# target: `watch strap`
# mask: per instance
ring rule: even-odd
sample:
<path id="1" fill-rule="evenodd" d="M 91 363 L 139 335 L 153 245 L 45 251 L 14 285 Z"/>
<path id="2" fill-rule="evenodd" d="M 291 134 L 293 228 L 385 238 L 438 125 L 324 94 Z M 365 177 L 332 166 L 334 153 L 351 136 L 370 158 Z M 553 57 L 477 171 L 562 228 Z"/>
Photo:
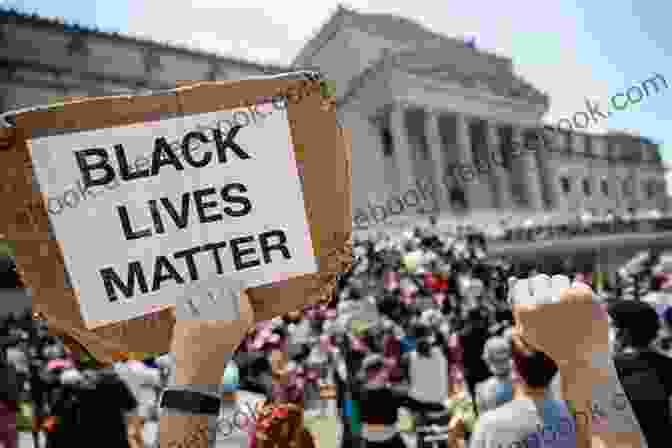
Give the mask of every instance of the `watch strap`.
<path id="1" fill-rule="evenodd" d="M 218 416 L 221 408 L 221 399 L 210 395 L 194 391 L 184 390 L 167 389 L 162 394 L 160 400 L 160 408 L 165 408 L 172 409 L 192 414 Z"/>

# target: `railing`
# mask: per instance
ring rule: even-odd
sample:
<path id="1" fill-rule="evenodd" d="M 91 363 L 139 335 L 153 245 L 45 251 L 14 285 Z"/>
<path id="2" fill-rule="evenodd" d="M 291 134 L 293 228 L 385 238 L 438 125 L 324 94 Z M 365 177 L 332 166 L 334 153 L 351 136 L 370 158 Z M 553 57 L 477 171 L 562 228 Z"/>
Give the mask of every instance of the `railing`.
<path id="1" fill-rule="evenodd" d="M 672 216 L 671 217 L 657 218 L 630 220 L 615 220 L 611 222 L 598 222 L 587 224 L 568 224 L 553 226 L 536 226 L 507 229 L 501 237 L 490 236 L 486 239 L 495 242 L 529 242 L 570 239 L 576 237 L 638 233 L 651 233 L 672 231 Z"/>

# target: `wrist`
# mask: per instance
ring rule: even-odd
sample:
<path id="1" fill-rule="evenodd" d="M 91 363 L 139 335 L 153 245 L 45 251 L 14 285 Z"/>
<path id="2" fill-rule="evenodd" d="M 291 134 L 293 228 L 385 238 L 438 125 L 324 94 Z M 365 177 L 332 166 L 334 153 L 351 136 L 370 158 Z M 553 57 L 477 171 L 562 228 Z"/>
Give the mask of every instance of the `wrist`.
<path id="1" fill-rule="evenodd" d="M 195 392 L 203 394 L 214 397 L 220 398 L 221 394 L 221 389 L 220 385 L 216 384 L 209 385 L 197 384 L 170 384 L 164 389 L 167 390 L 186 391 L 191 392 Z"/>
<path id="2" fill-rule="evenodd" d="M 594 433 L 642 433 L 629 400 L 622 386 L 614 363 L 610 353 L 605 356 L 595 356 L 591 362 L 576 363 L 571 370 L 568 368 L 562 371 L 564 385 L 573 404 L 584 414 L 581 418 L 592 421 L 591 427 Z M 566 379 L 564 375 L 569 375 Z"/>
<path id="3" fill-rule="evenodd" d="M 610 352 L 605 352 L 593 353 L 588 359 L 577 359 L 564 363 L 558 363 L 559 370 L 563 376 L 566 375 L 570 378 L 575 377 L 581 378 L 584 382 L 591 379 L 595 379 L 617 377 L 615 366 Z"/>
<path id="4" fill-rule="evenodd" d="M 215 366 L 176 365 L 175 372 L 173 379 L 172 385 L 183 387 L 187 387 L 191 385 L 220 385 L 226 367 L 218 364 L 217 368 L 212 368 Z"/>

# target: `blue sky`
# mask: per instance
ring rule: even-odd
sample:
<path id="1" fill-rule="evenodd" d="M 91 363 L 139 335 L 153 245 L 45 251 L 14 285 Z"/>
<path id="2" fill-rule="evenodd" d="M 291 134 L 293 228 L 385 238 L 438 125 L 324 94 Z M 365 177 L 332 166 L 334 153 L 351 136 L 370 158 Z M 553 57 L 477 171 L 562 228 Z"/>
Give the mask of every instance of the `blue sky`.
<path id="1" fill-rule="evenodd" d="M 672 87 L 672 46 L 667 20 L 672 14 L 672 3 L 663 1 L 629 0 L 610 1 L 546 0 L 471 1 L 407 0 L 354 0 L 344 4 L 362 12 L 395 13 L 415 20 L 437 32 L 456 37 L 476 37 L 478 47 L 512 58 L 517 72 L 551 97 L 551 107 L 546 119 L 551 123 L 585 109 L 586 96 L 606 106 L 610 97 L 658 73 L 664 76 Z M 200 0 L 167 2 L 163 0 L 9 0 L 2 3 L 47 16 L 56 16 L 84 24 L 158 40 L 177 43 L 258 61 L 289 64 L 307 39 L 311 37 L 337 7 L 337 0 L 286 0 L 282 2 L 267 0 L 246 0 L 243 7 L 228 7 L 220 0 Z M 638 132 L 661 143 L 663 158 L 672 163 L 672 113 L 667 106 L 672 100 L 671 88 L 627 108 L 589 130 L 624 129 Z"/>

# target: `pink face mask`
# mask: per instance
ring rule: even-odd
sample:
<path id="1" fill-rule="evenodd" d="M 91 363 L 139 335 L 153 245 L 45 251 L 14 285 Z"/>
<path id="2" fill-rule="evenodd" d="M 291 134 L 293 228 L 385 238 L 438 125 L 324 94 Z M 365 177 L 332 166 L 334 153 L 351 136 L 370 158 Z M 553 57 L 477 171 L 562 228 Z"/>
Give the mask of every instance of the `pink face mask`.
<path id="1" fill-rule="evenodd" d="M 324 352 L 329 352 L 333 347 L 331 343 L 331 339 L 330 336 L 326 335 L 321 335 L 320 338 L 320 349 Z"/>
<path id="2" fill-rule="evenodd" d="M 368 348 L 364 341 L 357 337 L 351 336 L 351 340 L 352 348 L 355 351 L 362 353 L 368 352 Z"/>
<path id="3" fill-rule="evenodd" d="M 442 306 L 446 299 L 446 295 L 443 293 L 434 293 L 432 297 L 435 304 L 439 306 Z"/>
<path id="4" fill-rule="evenodd" d="M 394 272 L 388 272 L 385 276 L 384 285 L 385 289 L 389 291 L 393 291 L 399 288 L 400 286 L 398 273 Z"/>
<path id="5" fill-rule="evenodd" d="M 375 387 L 381 387 L 385 385 L 389 380 L 389 370 L 386 368 L 382 368 L 378 370 L 371 373 L 368 377 L 368 385 Z"/>

